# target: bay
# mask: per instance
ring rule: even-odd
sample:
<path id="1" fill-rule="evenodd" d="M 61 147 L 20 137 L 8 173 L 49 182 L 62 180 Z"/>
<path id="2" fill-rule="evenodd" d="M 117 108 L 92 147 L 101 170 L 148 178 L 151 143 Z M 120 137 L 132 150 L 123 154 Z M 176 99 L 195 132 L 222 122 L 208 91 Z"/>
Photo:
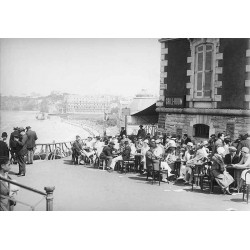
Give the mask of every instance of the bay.
<path id="1" fill-rule="evenodd" d="M 10 111 L 0 110 L 0 132 L 7 132 L 8 136 L 13 132 L 13 127 L 24 127 L 31 126 L 31 129 L 37 133 L 38 138 L 37 143 L 52 143 L 53 141 L 57 142 L 74 141 L 76 135 L 80 135 L 82 138 L 86 138 L 89 134 L 84 130 L 80 127 L 70 124 L 63 122 L 61 118 L 57 116 L 51 116 L 50 119 L 40 120 L 36 120 L 37 111 Z"/>

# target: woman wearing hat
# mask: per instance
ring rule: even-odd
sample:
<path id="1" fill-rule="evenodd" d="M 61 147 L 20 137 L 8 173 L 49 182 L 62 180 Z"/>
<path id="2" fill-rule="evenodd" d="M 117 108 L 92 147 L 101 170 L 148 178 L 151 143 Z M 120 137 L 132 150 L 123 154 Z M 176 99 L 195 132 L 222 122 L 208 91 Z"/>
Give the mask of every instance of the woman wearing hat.
<path id="1" fill-rule="evenodd" d="M 224 158 L 224 154 L 225 150 L 223 147 L 218 147 L 217 149 L 217 153 L 214 154 L 212 158 L 211 174 L 214 178 L 215 180 L 221 188 L 224 194 L 228 194 L 231 195 L 230 191 L 229 190 L 229 185 L 233 183 L 234 181 L 233 177 L 227 172 L 225 166 L 223 156 Z"/>

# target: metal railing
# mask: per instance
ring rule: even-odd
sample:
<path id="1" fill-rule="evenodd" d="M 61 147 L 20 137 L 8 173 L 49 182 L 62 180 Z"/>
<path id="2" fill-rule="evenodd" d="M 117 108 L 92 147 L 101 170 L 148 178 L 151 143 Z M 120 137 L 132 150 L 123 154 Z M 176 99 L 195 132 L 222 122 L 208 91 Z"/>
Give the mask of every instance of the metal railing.
<path id="1" fill-rule="evenodd" d="M 24 205 L 31 207 L 32 212 L 33 211 L 37 205 L 41 203 L 41 202 L 45 197 L 46 201 L 46 211 L 53 211 L 53 193 L 55 189 L 55 187 L 44 187 L 45 192 L 41 191 L 31 187 L 27 186 L 23 184 L 18 183 L 12 180 L 4 178 L 0 176 L 0 180 L 8 183 L 22 188 L 32 192 L 35 193 L 42 195 L 43 197 L 39 202 L 32 206 L 28 204 L 13 198 L 1 195 L 1 198 L 4 198 L 21 204 Z"/>

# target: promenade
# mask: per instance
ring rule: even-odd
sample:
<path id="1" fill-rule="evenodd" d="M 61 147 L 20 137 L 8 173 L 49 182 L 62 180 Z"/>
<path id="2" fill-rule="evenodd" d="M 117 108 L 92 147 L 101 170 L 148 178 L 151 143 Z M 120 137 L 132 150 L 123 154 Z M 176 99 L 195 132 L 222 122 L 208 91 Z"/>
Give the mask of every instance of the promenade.
<path id="1" fill-rule="evenodd" d="M 54 210 L 57 211 L 250 211 L 250 204 L 248 205 L 242 201 L 242 194 L 234 194 L 230 196 L 226 195 L 220 194 L 218 190 L 213 194 L 209 194 L 208 190 L 202 191 L 197 186 L 192 193 L 191 186 L 177 185 L 164 183 L 151 185 L 151 182 L 146 182 L 146 176 L 132 173 L 122 174 L 115 172 L 110 173 L 88 166 L 71 164 L 71 157 L 50 161 L 35 161 L 33 165 L 27 165 L 27 173 L 25 177 L 18 177 L 13 174 L 18 172 L 17 165 L 12 165 L 10 176 L 14 179 L 21 183 L 43 191 L 45 186 L 55 186 L 54 197 Z M 29 191 L 21 189 L 18 194 L 17 199 L 32 205 L 34 205 L 40 201 L 42 197 Z M 44 200 L 34 208 L 40 212 L 45 210 L 45 200 Z M 16 211 L 30 210 L 30 208 L 21 204 L 17 204 L 15 208 Z"/>

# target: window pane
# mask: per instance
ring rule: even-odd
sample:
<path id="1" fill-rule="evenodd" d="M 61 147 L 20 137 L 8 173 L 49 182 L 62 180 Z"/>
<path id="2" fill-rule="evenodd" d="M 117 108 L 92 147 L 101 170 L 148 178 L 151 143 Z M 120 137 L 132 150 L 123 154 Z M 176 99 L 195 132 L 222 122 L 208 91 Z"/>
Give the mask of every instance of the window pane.
<path id="1" fill-rule="evenodd" d="M 202 45 L 197 48 L 197 49 L 199 52 L 203 51 L 203 45 Z"/>
<path id="2" fill-rule="evenodd" d="M 212 45 L 206 45 L 206 50 L 212 50 Z"/>
<path id="3" fill-rule="evenodd" d="M 201 72 L 197 74 L 197 91 L 201 91 L 202 89 L 202 73 Z"/>
<path id="4" fill-rule="evenodd" d="M 205 69 L 207 70 L 211 70 L 212 68 L 212 52 L 210 51 L 211 52 L 206 52 L 206 56 Z"/>
<path id="5" fill-rule="evenodd" d="M 197 96 L 202 96 L 202 92 L 197 92 Z"/>
<path id="6" fill-rule="evenodd" d="M 198 66 L 197 70 L 200 71 L 204 70 L 203 69 L 203 53 L 198 53 Z"/>
<path id="7" fill-rule="evenodd" d="M 212 73 L 213 72 L 206 72 L 205 75 L 205 79 L 204 92 L 204 96 L 209 97 L 210 97 L 211 89 Z"/>

